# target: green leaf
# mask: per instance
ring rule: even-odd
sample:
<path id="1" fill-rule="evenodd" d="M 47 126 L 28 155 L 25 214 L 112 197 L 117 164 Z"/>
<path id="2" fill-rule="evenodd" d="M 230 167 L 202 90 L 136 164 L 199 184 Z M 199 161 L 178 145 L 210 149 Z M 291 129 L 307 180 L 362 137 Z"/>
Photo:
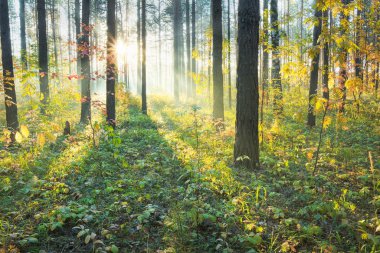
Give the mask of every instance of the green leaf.
<path id="1" fill-rule="evenodd" d="M 119 251 L 118 247 L 114 245 L 112 245 L 111 248 L 111 252 L 114 253 L 118 253 Z"/>

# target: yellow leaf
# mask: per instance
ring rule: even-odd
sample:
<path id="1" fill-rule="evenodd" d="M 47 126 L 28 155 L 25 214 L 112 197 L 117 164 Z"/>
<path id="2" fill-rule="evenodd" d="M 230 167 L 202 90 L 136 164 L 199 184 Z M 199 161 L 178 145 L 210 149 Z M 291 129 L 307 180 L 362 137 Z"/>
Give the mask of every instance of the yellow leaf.
<path id="1" fill-rule="evenodd" d="M 20 133 L 21 133 L 23 137 L 28 138 L 30 134 L 29 130 L 28 130 L 27 126 L 23 125 L 21 125 L 20 129 Z"/>
<path id="2" fill-rule="evenodd" d="M 312 160 L 313 156 L 313 152 L 308 152 L 307 154 L 307 158 L 309 161 Z"/>
<path id="3" fill-rule="evenodd" d="M 331 123 L 332 122 L 332 118 L 328 116 L 326 116 L 324 121 L 323 126 L 324 129 L 328 128 L 328 127 Z"/>
<path id="4" fill-rule="evenodd" d="M 39 147 L 43 147 L 44 146 L 46 141 L 45 136 L 43 133 L 39 133 L 37 136 L 37 144 Z"/>
<path id="5" fill-rule="evenodd" d="M 16 142 L 21 143 L 23 139 L 22 135 L 18 132 L 17 132 L 15 136 Z"/>

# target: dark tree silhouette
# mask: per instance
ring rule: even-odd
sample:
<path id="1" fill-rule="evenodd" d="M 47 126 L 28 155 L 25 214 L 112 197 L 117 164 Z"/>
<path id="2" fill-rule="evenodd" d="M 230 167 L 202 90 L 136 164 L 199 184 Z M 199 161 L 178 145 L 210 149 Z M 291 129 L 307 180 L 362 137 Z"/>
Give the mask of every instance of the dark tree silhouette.
<path id="1" fill-rule="evenodd" d="M 146 0 L 142 0 L 142 95 L 142 112 L 147 115 L 147 103 L 146 84 L 147 80 L 146 73 L 146 32 L 147 34 L 146 27 Z"/>
<path id="2" fill-rule="evenodd" d="M 46 17 L 46 11 L 45 0 L 37 0 L 38 25 L 38 51 L 40 83 L 40 91 L 41 95 L 40 99 L 41 103 L 41 113 L 46 115 L 46 107 L 49 101 L 50 92 L 49 90 L 48 67 L 48 49 L 47 40 Z"/>
<path id="3" fill-rule="evenodd" d="M 322 23 L 321 20 L 322 12 L 319 5 L 321 1 L 317 1 L 315 8 L 315 12 L 314 16 L 316 20 L 314 21 L 316 22 L 314 26 L 313 33 L 313 45 L 314 49 L 313 52 L 310 76 L 309 97 L 308 113 L 307 120 L 307 125 L 311 127 L 315 126 L 316 122 L 316 118 L 314 110 L 315 101 L 317 93 L 318 85 L 319 61 L 320 57 L 319 38 L 321 34 Z"/>
<path id="4" fill-rule="evenodd" d="M 19 3 L 19 8 L 20 14 L 19 12 L 20 20 L 20 28 L 21 48 L 21 57 L 22 69 L 25 70 L 28 68 L 27 54 L 26 35 L 26 31 L 25 12 L 25 0 L 20 0 Z"/>
<path id="5" fill-rule="evenodd" d="M 107 119 L 107 123 L 115 128 L 116 123 L 115 100 L 115 92 L 116 70 L 117 72 L 116 65 L 116 53 L 115 49 L 116 41 L 116 0 L 108 0 L 107 5 L 107 68 L 106 72 L 107 76 L 106 85 L 106 103 Z"/>
<path id="6" fill-rule="evenodd" d="M 7 126 L 12 133 L 11 136 L 12 142 L 14 139 L 15 131 L 19 128 L 17 103 L 15 85 L 14 78 L 14 74 L 12 54 L 12 48 L 10 32 L 8 0 L 0 0 L 0 9 L 2 13 L 0 16 L 1 42 L 2 61 L 3 69 L 3 80 L 5 100 L 6 120 Z"/>
<path id="7" fill-rule="evenodd" d="M 213 41 L 213 103 L 213 115 L 214 119 L 219 120 L 217 119 L 224 120 L 224 106 L 223 83 L 223 75 L 222 66 L 223 62 L 222 57 L 223 44 L 222 21 L 222 0 L 212 0 L 211 10 L 212 14 Z"/>
<path id="8" fill-rule="evenodd" d="M 89 120 L 91 116 L 91 89 L 90 84 L 91 80 L 90 71 L 90 47 L 89 40 L 90 28 L 89 24 L 90 20 L 90 0 L 83 0 L 82 5 L 82 30 L 80 43 L 81 51 L 80 49 L 81 69 L 82 78 L 81 83 L 81 115 L 80 122 L 83 124 L 88 124 Z"/>
<path id="9" fill-rule="evenodd" d="M 258 60 L 259 38 L 259 29 L 260 17 L 259 0 L 239 0 L 238 15 L 238 47 L 237 86 L 236 129 L 234 152 L 234 157 L 237 165 L 242 165 L 250 169 L 257 169 L 259 165 L 259 151 L 258 124 L 259 119 L 258 114 L 259 102 L 258 79 Z"/>

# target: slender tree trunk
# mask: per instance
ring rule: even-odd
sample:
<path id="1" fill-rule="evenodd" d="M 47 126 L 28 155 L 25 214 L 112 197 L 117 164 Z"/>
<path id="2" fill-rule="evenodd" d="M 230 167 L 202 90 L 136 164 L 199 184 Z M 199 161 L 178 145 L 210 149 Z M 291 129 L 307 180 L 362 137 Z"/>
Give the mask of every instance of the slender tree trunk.
<path id="1" fill-rule="evenodd" d="M 179 0 L 174 0 L 173 3 L 173 8 L 174 16 L 173 20 L 174 42 L 173 44 L 174 48 L 174 98 L 177 104 L 179 101 L 179 84 L 181 79 L 180 74 L 181 66 L 180 68 L 181 60 L 181 55 L 180 57 L 181 52 L 180 47 L 181 49 L 180 43 L 181 45 L 181 31 L 180 26 L 182 26 L 181 17 L 181 1 Z"/>
<path id="2" fill-rule="evenodd" d="M 26 34 L 25 14 L 25 0 L 20 0 L 19 2 L 20 14 L 19 12 L 20 20 L 20 27 L 21 47 L 21 56 L 22 68 L 24 71 L 27 70 L 28 66 L 27 55 Z"/>
<path id="3" fill-rule="evenodd" d="M 259 105 L 258 62 L 259 40 L 260 12 L 259 1 L 245 0 L 239 0 L 238 17 L 238 56 L 237 79 L 236 136 L 234 150 L 234 157 L 237 164 L 242 165 L 250 169 L 257 169 L 259 166 L 259 143 L 258 132 L 259 118 L 258 111 Z"/>
<path id="4" fill-rule="evenodd" d="M 163 84 L 162 77 L 162 22 L 161 18 L 162 19 L 161 1 L 159 0 L 158 3 L 158 62 L 159 74 L 158 72 L 159 78 L 159 84 L 161 88 Z"/>
<path id="5" fill-rule="evenodd" d="M 264 12 L 263 28 L 264 32 L 263 51 L 263 62 L 262 67 L 263 71 L 262 90 L 262 106 L 263 108 L 264 102 L 268 97 L 267 93 L 269 84 L 269 55 L 268 50 L 269 38 L 269 34 L 268 29 L 269 31 L 269 13 L 268 8 L 269 4 L 269 0 L 264 0 Z"/>
<path id="6" fill-rule="evenodd" d="M 49 92 L 48 67 L 48 49 L 47 40 L 46 17 L 46 11 L 45 0 L 37 0 L 38 22 L 38 48 L 39 70 L 40 91 L 41 95 L 40 97 L 41 107 L 41 113 L 46 115 L 46 107 L 49 101 L 50 91 Z"/>
<path id="7" fill-rule="evenodd" d="M 52 0 L 51 7 L 51 21 L 52 29 L 53 41 L 54 57 L 55 71 L 58 72 L 58 56 L 56 32 L 56 28 L 55 11 L 55 0 Z"/>
<path id="8" fill-rule="evenodd" d="M 146 37 L 147 33 L 146 26 L 146 0 L 142 0 L 142 112 L 147 115 L 147 89 L 146 84 L 147 86 L 146 61 L 146 44 L 147 46 Z"/>
<path id="9" fill-rule="evenodd" d="M 300 26 L 300 53 L 299 51 L 300 57 L 300 62 L 303 62 L 303 25 L 304 9 L 304 0 L 301 0 L 301 9 Z"/>
<path id="10" fill-rule="evenodd" d="M 340 66 L 339 73 L 339 90 L 340 88 L 342 94 L 341 103 L 339 107 L 339 112 L 344 112 L 346 99 L 347 95 L 347 89 L 345 85 L 345 83 L 348 77 L 347 72 L 348 48 L 347 50 L 346 46 L 342 45 L 340 49 L 339 60 L 339 68 Z M 349 27 L 348 29 L 348 24 L 345 23 L 348 21 L 348 17 L 345 13 L 344 8 L 342 12 L 340 14 L 341 23 L 340 24 L 341 34 L 342 36 L 346 34 L 347 34 Z M 343 6 L 346 6 L 345 7 L 349 4 L 351 0 L 342 0 Z"/>
<path id="11" fill-rule="evenodd" d="M 142 89 L 141 76 L 142 72 L 141 65 L 141 0 L 137 0 L 137 55 L 137 80 L 137 92 L 140 96 L 142 93 Z"/>
<path id="12" fill-rule="evenodd" d="M 227 58 L 228 64 L 228 103 L 230 110 L 232 107 L 232 88 L 231 71 L 232 73 L 231 66 L 231 25 L 230 0 L 228 0 L 227 3 L 228 4 L 227 9 L 227 26 L 228 32 L 227 30 L 228 36 L 228 56 L 227 54 L 228 60 Z"/>
<path id="13" fill-rule="evenodd" d="M 307 126 L 314 127 L 316 123 L 316 118 L 314 109 L 315 101 L 317 93 L 318 85 L 318 79 L 319 65 L 320 55 L 319 38 L 321 34 L 321 30 L 322 24 L 321 19 L 322 13 L 319 4 L 318 0 L 315 8 L 315 12 L 314 16 L 316 20 L 313 31 L 313 50 L 314 50 L 312 59 L 311 68 L 310 80 L 309 93 L 309 102 L 308 109 Z"/>
<path id="14" fill-rule="evenodd" d="M 192 51 L 195 52 L 196 48 L 196 1 L 194 0 L 192 0 Z M 192 73 L 196 74 L 197 70 L 196 61 L 195 57 L 192 57 Z M 194 100 L 196 97 L 196 85 L 195 80 L 192 80 L 192 96 Z"/>
<path id="15" fill-rule="evenodd" d="M 106 88 L 106 99 L 107 123 L 113 127 L 117 126 L 116 125 L 115 98 L 115 82 L 117 77 L 116 56 L 116 50 L 115 46 L 116 38 L 116 0 L 108 0 L 107 5 L 107 68 L 106 75 L 107 73 Z"/>
<path id="16" fill-rule="evenodd" d="M 80 42 L 81 25 L 80 16 L 80 2 L 79 0 L 75 0 L 75 30 L 76 34 L 75 34 L 77 45 L 77 74 L 79 75 L 81 72 L 81 63 L 80 58 L 81 60 L 80 51 L 80 46 L 79 48 Z M 79 79 L 78 78 L 78 83 L 80 83 Z"/>
<path id="17" fill-rule="evenodd" d="M 363 80 L 362 62 L 361 55 L 361 51 L 360 49 L 356 49 L 355 56 L 355 76 L 360 79 Z M 356 33 L 355 42 L 358 47 L 361 47 L 361 29 L 360 21 L 363 17 L 362 16 L 362 12 L 360 8 L 357 9 L 356 22 Z"/>
<path id="18" fill-rule="evenodd" d="M 14 141 L 15 131 L 17 131 L 19 127 L 18 114 L 16 94 L 14 78 L 14 74 L 12 54 L 12 49 L 10 29 L 9 18 L 9 13 L 8 0 L 0 0 L 0 9 L 2 13 L 0 16 L 1 45 L 3 73 L 3 81 L 5 101 L 6 121 L 8 129 L 12 132 L 11 136 L 11 140 Z"/>
<path id="19" fill-rule="evenodd" d="M 91 93 L 90 82 L 91 78 L 90 73 L 90 52 L 89 33 L 90 9 L 90 0 L 83 0 L 82 5 L 82 26 L 83 26 L 81 39 L 80 41 L 80 45 L 83 50 L 80 51 L 81 57 L 81 68 L 82 72 L 81 89 L 81 115 L 80 122 L 83 124 L 88 124 L 89 120 L 91 117 Z"/>
<path id="20" fill-rule="evenodd" d="M 128 70 L 129 72 L 128 63 L 128 52 L 126 52 L 124 58 L 124 76 L 126 88 L 129 89 L 129 75 Z M 127 0 L 126 7 L 126 20 L 124 38 L 126 47 L 128 47 L 129 41 L 128 23 L 129 9 L 129 0 Z"/>
<path id="21" fill-rule="evenodd" d="M 71 37 L 72 39 L 71 30 L 71 7 L 70 0 L 67 1 L 68 14 L 67 18 L 68 22 L 68 51 L 69 69 L 69 73 L 70 75 L 72 71 L 71 66 L 71 56 L 72 52 L 71 45 Z"/>
<path id="22" fill-rule="evenodd" d="M 325 40 L 323 48 L 323 68 L 322 87 L 322 94 L 324 99 L 329 100 L 329 74 L 329 38 Z M 324 22 L 324 26 L 327 31 L 328 28 L 328 18 L 329 18 L 328 14 L 328 10 L 327 10 L 323 12 Z"/>
<path id="23" fill-rule="evenodd" d="M 223 81 L 222 62 L 223 64 L 222 55 L 222 50 L 223 46 L 222 45 L 223 41 L 222 24 L 222 0 L 212 0 L 212 13 L 213 25 L 212 23 L 213 31 L 213 96 L 214 100 L 213 107 L 213 115 L 214 119 L 224 120 L 224 106 L 223 85 Z"/>
<path id="24" fill-rule="evenodd" d="M 279 29 L 278 15 L 277 0 L 271 0 L 271 25 L 272 31 L 271 35 L 272 43 L 272 82 L 274 90 L 274 111 L 276 116 L 281 115 L 283 110 L 282 97 L 283 97 L 282 93 L 281 74 L 280 76 L 281 67 L 279 47 L 280 38 Z"/>
<path id="25" fill-rule="evenodd" d="M 186 79 L 187 97 L 188 99 L 192 97 L 191 92 L 192 94 L 191 82 L 190 75 L 192 70 L 191 69 L 191 40 L 190 21 L 190 1 L 188 0 L 186 0 L 186 46 L 187 64 Z"/>

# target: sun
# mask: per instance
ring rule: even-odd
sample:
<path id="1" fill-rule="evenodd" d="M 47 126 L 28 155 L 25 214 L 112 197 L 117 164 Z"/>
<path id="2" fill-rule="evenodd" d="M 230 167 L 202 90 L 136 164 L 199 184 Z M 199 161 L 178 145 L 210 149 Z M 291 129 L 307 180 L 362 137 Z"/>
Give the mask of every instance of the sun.
<path id="1" fill-rule="evenodd" d="M 120 40 L 118 40 L 116 44 L 116 51 L 117 55 L 124 55 L 127 51 L 127 46 L 125 42 Z"/>

